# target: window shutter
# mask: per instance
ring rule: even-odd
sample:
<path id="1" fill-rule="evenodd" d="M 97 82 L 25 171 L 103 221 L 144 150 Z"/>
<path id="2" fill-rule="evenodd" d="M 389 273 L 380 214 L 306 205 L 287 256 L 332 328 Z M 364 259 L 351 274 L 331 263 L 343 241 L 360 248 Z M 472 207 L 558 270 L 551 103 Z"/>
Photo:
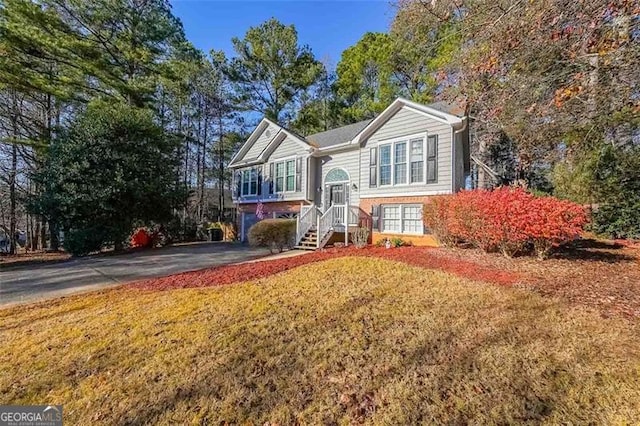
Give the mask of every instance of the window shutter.
<path id="1" fill-rule="evenodd" d="M 268 190 L 269 194 L 273 194 L 274 192 L 274 163 L 270 163 L 269 166 L 268 184 L 269 188 Z"/>
<path id="2" fill-rule="evenodd" d="M 427 178 L 427 183 L 437 183 L 437 167 L 438 135 L 430 135 L 427 139 L 427 162 L 426 166 Z"/>
<path id="3" fill-rule="evenodd" d="M 301 191 L 302 179 L 302 157 L 297 157 L 296 160 L 296 173 L 295 188 L 296 192 L 300 192 Z"/>
<path id="4" fill-rule="evenodd" d="M 262 193 L 262 189 L 263 175 L 262 169 L 258 169 L 257 167 L 256 171 L 257 175 L 257 194 L 259 197 Z"/>
<path id="5" fill-rule="evenodd" d="M 375 231 L 380 231 L 380 205 L 372 205 L 371 211 L 372 221 L 372 230 Z"/>
<path id="6" fill-rule="evenodd" d="M 377 147 L 372 147 L 369 151 L 369 187 L 377 187 Z"/>
<path id="7" fill-rule="evenodd" d="M 236 198 L 240 198 L 241 190 L 241 172 L 237 170 L 234 174 L 235 186 L 234 190 L 235 192 L 235 196 Z"/>

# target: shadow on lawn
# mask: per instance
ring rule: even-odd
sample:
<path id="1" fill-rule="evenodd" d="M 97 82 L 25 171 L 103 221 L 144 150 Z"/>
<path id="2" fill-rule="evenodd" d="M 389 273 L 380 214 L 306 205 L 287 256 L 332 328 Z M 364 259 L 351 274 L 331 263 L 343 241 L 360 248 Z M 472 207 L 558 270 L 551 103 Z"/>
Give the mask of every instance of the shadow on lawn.
<path id="1" fill-rule="evenodd" d="M 562 246 L 551 257 L 555 259 L 578 261 L 592 261 L 609 263 L 626 262 L 634 262 L 636 258 L 620 251 L 625 247 L 619 244 L 592 239 L 580 239 Z"/>

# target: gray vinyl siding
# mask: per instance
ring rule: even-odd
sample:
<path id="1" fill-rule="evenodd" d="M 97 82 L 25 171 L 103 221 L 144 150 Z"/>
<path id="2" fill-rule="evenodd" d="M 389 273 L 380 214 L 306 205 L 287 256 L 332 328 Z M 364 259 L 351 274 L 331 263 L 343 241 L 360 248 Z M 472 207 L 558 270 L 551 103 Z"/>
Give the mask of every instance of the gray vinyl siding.
<path id="1" fill-rule="evenodd" d="M 307 199 L 315 202 L 316 197 L 318 193 L 316 190 L 320 183 L 318 176 L 320 168 L 320 163 L 318 158 L 313 157 L 309 156 L 307 160 L 307 165 L 308 169 L 307 174 L 307 189 L 306 187 L 307 194 Z"/>
<path id="2" fill-rule="evenodd" d="M 290 136 L 286 136 L 286 137 L 275 149 L 270 155 L 267 160 L 268 162 L 272 161 L 276 159 L 288 157 L 303 153 L 306 155 L 306 149 L 302 147 L 300 143 L 293 140 Z"/>
<path id="3" fill-rule="evenodd" d="M 279 193 L 280 194 L 268 194 L 269 186 L 268 176 L 265 176 L 262 189 L 263 197 L 263 201 L 282 201 L 303 200 L 307 199 L 308 175 L 308 154 L 305 149 L 300 143 L 294 140 L 289 136 L 286 137 L 275 149 L 266 161 L 266 168 L 268 173 L 270 163 L 278 162 L 278 160 L 301 158 L 300 164 L 302 168 L 301 171 L 301 183 L 299 191 Z"/>
<path id="4" fill-rule="evenodd" d="M 273 201 L 302 201 L 308 198 L 308 160 L 309 155 L 305 148 L 298 142 L 294 140 L 288 135 L 275 148 L 265 163 L 257 165 L 262 171 L 262 184 L 260 196 L 246 196 L 236 200 L 241 203 L 254 203 L 258 201 L 266 202 Z M 276 176 L 270 177 L 269 174 L 270 169 L 269 164 L 279 160 L 292 159 L 296 159 L 301 158 L 300 164 L 301 168 L 301 184 L 299 190 L 274 194 L 269 194 L 270 180 Z M 244 157 L 247 159 L 249 154 L 260 141 L 264 138 L 264 133 Z M 241 172 L 251 167 L 236 169 Z M 263 147 L 257 155 L 265 149 Z M 276 136 L 272 134 L 272 137 Z"/>
<path id="5" fill-rule="evenodd" d="M 343 168 L 349 175 L 350 179 L 349 200 L 349 205 L 359 205 L 360 194 L 360 186 L 358 183 L 360 179 L 360 172 L 359 168 L 360 156 L 360 150 L 354 149 L 331 154 L 316 158 L 318 165 L 315 176 L 317 181 L 322 189 L 321 193 L 316 190 L 315 203 L 319 205 L 323 204 L 323 197 L 325 178 L 328 172 L 335 168 Z M 351 186 L 355 183 L 358 187 L 355 191 Z"/>
<path id="6" fill-rule="evenodd" d="M 432 195 L 446 193 L 451 193 L 453 184 L 452 175 L 452 126 L 411 110 L 405 107 L 400 110 L 365 141 L 360 151 L 360 168 L 359 197 L 364 198 L 411 195 Z M 378 146 L 398 137 L 413 136 L 419 134 L 426 135 L 438 134 L 437 169 L 437 183 L 408 184 L 393 186 L 369 187 L 369 148 Z"/>
<path id="7" fill-rule="evenodd" d="M 249 160 L 257 158 L 262 152 L 277 133 L 278 129 L 273 126 L 269 126 L 262 133 L 255 142 L 249 149 L 245 155 L 237 161 L 244 159 Z M 266 136 L 268 132 L 270 135 Z"/>

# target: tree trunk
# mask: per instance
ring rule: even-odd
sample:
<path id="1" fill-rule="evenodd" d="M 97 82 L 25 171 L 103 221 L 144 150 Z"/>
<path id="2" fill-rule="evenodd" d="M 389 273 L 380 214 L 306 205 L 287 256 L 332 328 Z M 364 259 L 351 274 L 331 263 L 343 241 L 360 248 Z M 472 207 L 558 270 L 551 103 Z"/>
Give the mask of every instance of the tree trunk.
<path id="1" fill-rule="evenodd" d="M 59 249 L 59 231 L 57 226 L 54 221 L 50 220 L 49 222 L 50 244 L 50 249 L 53 251 L 58 251 Z"/>
<path id="2" fill-rule="evenodd" d="M 16 254 L 17 246 L 17 240 L 16 236 L 17 228 L 16 206 L 17 202 L 16 189 L 17 167 L 17 145 L 15 140 L 18 136 L 17 119 L 17 98 L 15 93 L 12 93 L 12 105 L 13 107 L 11 112 L 12 140 L 11 144 L 12 148 L 11 155 L 11 168 L 9 174 L 9 184 L 10 210 L 9 214 L 10 218 L 9 234 L 10 248 L 10 254 Z"/>
<path id="3" fill-rule="evenodd" d="M 14 141 L 12 144 L 12 152 L 11 156 L 12 162 L 9 178 L 10 206 L 10 225 L 9 229 L 10 235 L 9 237 L 10 241 L 10 254 L 16 254 L 17 244 L 17 240 L 16 236 L 17 228 L 16 205 L 16 186 L 17 164 L 17 146 Z"/>
<path id="4" fill-rule="evenodd" d="M 46 250 L 47 245 L 46 238 L 47 232 L 46 221 L 44 217 L 41 217 L 40 234 L 40 244 L 42 251 Z"/>
<path id="5" fill-rule="evenodd" d="M 40 222 L 36 221 L 34 225 L 33 218 L 32 217 L 32 224 L 31 229 L 32 227 L 31 245 L 32 251 L 36 251 L 38 250 L 38 246 L 40 230 Z"/>
<path id="6" fill-rule="evenodd" d="M 209 121 L 208 120 L 208 110 L 205 105 L 204 128 L 202 146 L 201 162 L 200 169 L 201 173 L 200 180 L 199 196 L 200 196 L 199 202 L 200 208 L 200 223 L 204 220 L 206 210 L 205 205 L 205 181 L 206 159 L 207 146 L 208 130 Z"/>
<path id="7" fill-rule="evenodd" d="M 218 127 L 219 125 L 219 167 L 218 186 L 219 190 L 218 201 L 219 210 L 218 215 L 218 221 L 223 223 L 224 219 L 224 154 L 223 131 L 222 108 L 219 108 Z"/>

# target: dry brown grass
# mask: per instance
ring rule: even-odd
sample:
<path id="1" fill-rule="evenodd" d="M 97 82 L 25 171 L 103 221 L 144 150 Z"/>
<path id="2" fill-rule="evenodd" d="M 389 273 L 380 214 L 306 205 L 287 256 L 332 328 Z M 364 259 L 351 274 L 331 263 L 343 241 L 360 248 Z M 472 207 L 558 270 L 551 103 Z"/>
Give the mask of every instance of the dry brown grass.
<path id="1" fill-rule="evenodd" d="M 360 422 L 382 424 L 449 423 L 640 423 L 640 342 L 637 325 L 616 319 L 603 320 L 596 315 L 520 290 L 475 283 L 441 273 L 374 258 L 342 258 L 309 265 L 255 282 L 219 288 L 150 292 L 118 290 L 70 298 L 49 304 L 0 310 L 0 391 L 3 403 L 63 403 L 68 424 L 106 423 L 110 424 L 271 423 L 338 424 Z"/>

